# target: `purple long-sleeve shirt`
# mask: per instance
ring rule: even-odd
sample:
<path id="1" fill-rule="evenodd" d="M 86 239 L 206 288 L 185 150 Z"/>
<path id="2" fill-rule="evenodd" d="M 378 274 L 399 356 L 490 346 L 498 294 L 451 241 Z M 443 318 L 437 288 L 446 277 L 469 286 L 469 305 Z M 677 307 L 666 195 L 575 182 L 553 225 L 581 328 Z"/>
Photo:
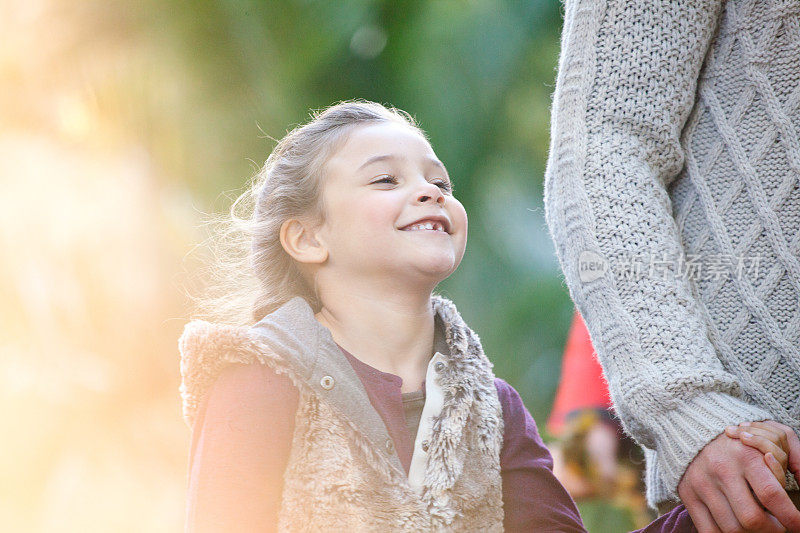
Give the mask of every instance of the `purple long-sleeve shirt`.
<path id="1" fill-rule="evenodd" d="M 288 463 L 299 393 L 287 376 L 276 374 L 266 366 L 234 364 L 224 370 L 202 402 L 193 428 L 190 458 L 186 530 L 191 532 L 208 531 L 275 532 L 283 484 L 283 474 Z M 586 532 L 574 502 L 552 472 L 552 459 L 539 434 L 535 423 L 516 390 L 503 380 L 496 377 L 495 384 L 502 407 L 505 428 L 500 460 L 502 480 L 505 530 L 513 532 Z M 406 424 L 401 392 L 402 378 L 379 371 L 344 352 L 363 384 L 372 404 L 385 423 L 403 465 L 408 473 L 413 448 L 413 438 Z M 684 508 L 680 507 L 644 528 L 640 533 L 692 533 L 696 531 Z"/>

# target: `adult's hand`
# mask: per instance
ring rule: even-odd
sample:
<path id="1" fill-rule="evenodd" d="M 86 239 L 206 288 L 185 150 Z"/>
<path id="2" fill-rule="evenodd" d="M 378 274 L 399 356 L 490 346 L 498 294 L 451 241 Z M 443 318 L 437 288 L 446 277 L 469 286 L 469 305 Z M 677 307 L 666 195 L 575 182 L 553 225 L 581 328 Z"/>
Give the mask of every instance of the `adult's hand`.
<path id="1" fill-rule="evenodd" d="M 778 435 L 781 447 L 788 455 L 788 470 L 797 477 L 800 476 L 800 439 L 793 429 L 788 426 L 772 420 L 766 420 L 761 422 L 746 423 L 740 424 L 741 428 L 747 431 L 756 432 L 752 428 L 758 429 L 765 428 Z"/>
<path id="2" fill-rule="evenodd" d="M 782 485 L 771 472 L 759 451 L 723 433 L 706 445 L 690 464 L 678 486 L 678 493 L 700 533 L 757 532 L 800 532 L 800 512 L 796 509 Z"/>

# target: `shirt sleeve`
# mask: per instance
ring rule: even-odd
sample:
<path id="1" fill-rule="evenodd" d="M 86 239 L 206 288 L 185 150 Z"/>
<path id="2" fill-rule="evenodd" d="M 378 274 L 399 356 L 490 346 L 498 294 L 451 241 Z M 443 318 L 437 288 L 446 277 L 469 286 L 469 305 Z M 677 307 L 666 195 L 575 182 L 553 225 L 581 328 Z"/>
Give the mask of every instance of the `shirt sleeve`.
<path id="1" fill-rule="evenodd" d="M 288 462 L 299 394 L 288 377 L 275 374 L 271 369 L 259 364 L 233 364 L 224 370 L 202 402 L 199 414 L 193 427 L 189 469 L 186 532 L 276 532 L 283 485 L 283 475 Z"/>
<path id="2" fill-rule="evenodd" d="M 642 529 L 638 530 L 632 533 L 697 533 L 697 530 L 692 521 L 684 505 L 679 505 L 671 511 L 661 516 Z"/>
<path id="3" fill-rule="evenodd" d="M 545 183 L 545 214 L 570 293 L 585 320 L 609 383 L 610 393 L 623 424 L 639 443 L 656 452 L 655 473 L 664 483 L 662 490 L 675 497 L 680 477 L 696 454 L 728 425 L 771 417 L 768 412 L 743 400 L 737 377 L 724 369 L 709 338 L 709 331 L 688 279 L 677 274 L 630 276 L 625 267 L 635 255 L 676 260 L 684 253 L 667 188 L 682 170 L 685 156 L 679 137 L 694 105 L 699 75 L 721 12 L 721 1 L 696 2 L 691 0 L 643 2 L 620 0 L 566 0 L 561 52 L 551 120 L 551 144 Z"/>
<path id="4" fill-rule="evenodd" d="M 503 380 L 496 377 L 495 384 L 502 407 L 504 424 L 504 440 L 500 459 L 503 490 L 504 530 L 510 532 L 586 532 L 574 502 L 552 472 L 553 461 L 538 432 L 536 424 L 516 390 Z"/>

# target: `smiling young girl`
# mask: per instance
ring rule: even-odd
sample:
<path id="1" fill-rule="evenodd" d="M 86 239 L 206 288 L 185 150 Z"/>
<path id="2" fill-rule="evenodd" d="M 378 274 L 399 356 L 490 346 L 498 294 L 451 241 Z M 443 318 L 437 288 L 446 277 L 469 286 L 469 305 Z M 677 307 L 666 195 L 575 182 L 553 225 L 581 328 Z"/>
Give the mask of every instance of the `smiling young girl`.
<path id="1" fill-rule="evenodd" d="M 192 431 L 187 531 L 329 530 L 334 531 L 584 531 L 574 503 L 552 474 L 552 460 L 516 390 L 494 375 L 476 334 L 465 324 L 452 302 L 432 292 L 438 283 L 454 272 L 463 257 L 467 236 L 467 215 L 453 193 L 449 175 L 421 130 L 407 113 L 370 102 L 352 101 L 332 106 L 280 140 L 243 201 L 252 198 L 252 214 L 243 221 L 250 272 L 257 284 L 247 287 L 245 270 L 223 272 L 223 279 L 244 284 L 217 301 L 218 309 L 235 311 L 243 297 L 250 317 L 237 326 L 192 320 L 180 338 L 183 410 Z"/>

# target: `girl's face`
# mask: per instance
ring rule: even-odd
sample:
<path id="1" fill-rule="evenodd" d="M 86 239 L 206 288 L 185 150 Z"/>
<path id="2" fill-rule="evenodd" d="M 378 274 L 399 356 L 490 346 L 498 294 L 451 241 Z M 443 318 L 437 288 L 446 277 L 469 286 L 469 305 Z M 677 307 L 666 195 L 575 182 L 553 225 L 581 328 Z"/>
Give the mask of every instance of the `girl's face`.
<path id="1" fill-rule="evenodd" d="M 331 156 L 327 164 L 323 195 L 325 219 L 317 234 L 330 253 L 326 267 L 346 279 L 356 276 L 379 280 L 384 279 L 418 281 L 434 285 L 451 274 L 458 266 L 464 254 L 467 236 L 467 216 L 461 203 L 452 195 L 449 176 L 428 142 L 411 127 L 391 122 L 382 122 L 355 127 L 341 148 Z"/>

